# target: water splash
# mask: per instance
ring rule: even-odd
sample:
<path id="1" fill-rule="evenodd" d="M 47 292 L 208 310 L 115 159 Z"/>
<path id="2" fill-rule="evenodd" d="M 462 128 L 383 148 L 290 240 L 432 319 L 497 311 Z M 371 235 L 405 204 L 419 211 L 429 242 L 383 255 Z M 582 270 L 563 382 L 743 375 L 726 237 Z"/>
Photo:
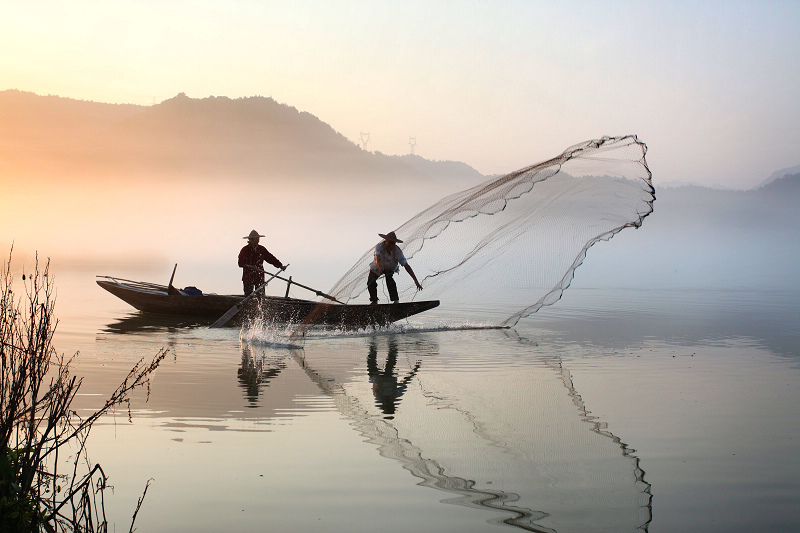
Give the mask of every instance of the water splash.
<path id="1" fill-rule="evenodd" d="M 507 327 L 488 324 L 465 322 L 441 322 L 433 324 L 421 324 L 395 323 L 385 326 L 368 327 L 355 329 L 327 328 L 307 328 L 303 339 L 307 340 L 386 336 L 399 334 L 444 332 L 453 331 L 487 330 L 504 329 Z"/>
<path id="2" fill-rule="evenodd" d="M 280 323 L 261 319 L 244 322 L 240 332 L 240 342 L 252 345 L 291 349 L 302 349 L 306 341 L 312 341 L 343 338 L 349 338 L 387 336 L 398 334 L 429 333 L 456 331 L 505 329 L 508 327 L 486 323 L 443 321 L 434 323 L 416 324 L 399 322 L 383 326 L 366 327 L 353 329 Z"/>
<path id="3" fill-rule="evenodd" d="M 443 199 L 396 229 L 403 251 L 425 288 L 420 297 L 442 300 L 442 306 L 490 310 L 503 316 L 499 325 L 513 326 L 522 318 L 558 301 L 572 280 L 575 269 L 582 263 L 589 248 L 599 241 L 609 239 L 624 228 L 640 226 L 644 218 L 652 212 L 655 195 L 645 158 L 646 145 L 633 136 L 594 139 L 571 147 L 559 156 L 490 181 Z M 329 292 L 340 300 L 352 303 L 366 300 L 366 274 L 375 247 L 370 247 Z M 417 297 L 409 276 L 397 276 L 400 295 L 405 300 Z"/>
<path id="4" fill-rule="evenodd" d="M 279 323 L 268 319 L 266 313 L 257 313 L 243 322 L 239 335 L 240 340 L 243 344 L 267 346 L 274 348 L 286 349 L 290 350 L 295 349 L 302 349 L 303 346 L 292 335 L 296 328 L 296 324 Z"/>

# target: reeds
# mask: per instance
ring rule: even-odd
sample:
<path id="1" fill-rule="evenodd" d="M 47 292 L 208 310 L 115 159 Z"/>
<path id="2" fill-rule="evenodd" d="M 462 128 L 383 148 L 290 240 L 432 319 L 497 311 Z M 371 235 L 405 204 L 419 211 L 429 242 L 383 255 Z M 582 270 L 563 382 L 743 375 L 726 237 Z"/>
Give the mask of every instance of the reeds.
<path id="1" fill-rule="evenodd" d="M 10 254 L 0 273 L 0 435 L 0 533 L 23 531 L 66 532 L 104 532 L 108 529 L 102 500 L 107 478 L 101 467 L 88 462 L 84 447 L 93 422 L 122 403 L 129 407 L 129 395 L 136 388 L 149 387 L 149 378 L 166 354 L 166 350 L 160 350 L 149 364 L 140 359 L 101 408 L 86 418 L 81 418 L 71 407 L 83 380 L 70 374 L 70 365 L 74 357 L 66 358 L 56 352 L 52 342 L 58 321 L 54 317 L 55 292 L 48 261 L 40 271 L 38 256 L 31 275 L 22 274 L 23 290 L 19 295 L 14 292 Z M 68 472 L 59 471 L 59 454 L 70 457 Z"/>

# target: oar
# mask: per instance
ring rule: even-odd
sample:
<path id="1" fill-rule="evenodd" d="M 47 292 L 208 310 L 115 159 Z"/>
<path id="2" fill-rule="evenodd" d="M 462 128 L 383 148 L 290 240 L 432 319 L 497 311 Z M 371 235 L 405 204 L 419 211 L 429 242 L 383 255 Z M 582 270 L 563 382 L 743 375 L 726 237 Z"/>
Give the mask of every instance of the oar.
<path id="1" fill-rule="evenodd" d="M 219 328 L 224 326 L 232 318 L 238 313 L 245 303 L 255 296 L 266 287 L 267 284 L 274 278 L 278 277 L 276 272 L 261 285 L 255 289 L 252 293 L 240 301 L 231 308 L 211 325 L 210 328 Z M 284 265 L 283 270 L 284 270 L 290 265 Z"/>
<path id="2" fill-rule="evenodd" d="M 276 274 L 274 277 L 280 280 L 285 281 L 303 288 L 315 293 L 317 295 L 328 299 L 340 304 L 345 305 L 344 303 L 329 295 L 317 290 L 307 286 L 303 285 L 292 280 L 292 281 L 286 279 L 281 277 Z M 261 269 L 254 267 L 249 266 L 247 267 L 262 273 L 267 273 Z"/>

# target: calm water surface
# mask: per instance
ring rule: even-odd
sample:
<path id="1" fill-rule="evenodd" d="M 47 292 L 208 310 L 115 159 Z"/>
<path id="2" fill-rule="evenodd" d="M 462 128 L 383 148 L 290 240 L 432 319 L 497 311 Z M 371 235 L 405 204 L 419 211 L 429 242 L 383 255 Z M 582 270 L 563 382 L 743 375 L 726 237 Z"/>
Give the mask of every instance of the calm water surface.
<path id="1" fill-rule="evenodd" d="M 800 462 L 797 453 L 800 430 L 800 313 L 799 294 L 774 291 L 654 291 L 569 289 L 562 300 L 510 330 L 467 329 L 441 312 L 374 335 L 310 335 L 300 348 L 275 345 L 280 339 L 268 331 L 213 330 L 179 321 L 157 321 L 135 312 L 97 287 L 91 275 L 63 273 L 58 276 L 59 352 L 80 351 L 74 372 L 85 377 L 79 408 L 95 408 L 140 357 L 151 358 L 161 347 L 170 349 L 149 390 L 135 395 L 131 415 L 122 410 L 95 426 L 89 444 L 90 460 L 101 463 L 115 489 L 105 499 L 112 530 L 125 531 L 147 480 L 153 480 L 136 522 L 139 531 L 482 531 L 522 530 L 556 532 L 629 531 L 792 531 L 800 521 Z"/>

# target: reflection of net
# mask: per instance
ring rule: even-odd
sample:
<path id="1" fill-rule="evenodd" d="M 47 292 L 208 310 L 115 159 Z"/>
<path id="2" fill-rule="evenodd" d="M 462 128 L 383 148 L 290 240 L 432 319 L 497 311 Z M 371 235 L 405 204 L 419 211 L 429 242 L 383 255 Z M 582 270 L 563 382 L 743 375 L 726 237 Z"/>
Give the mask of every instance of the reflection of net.
<path id="1" fill-rule="evenodd" d="M 634 451 L 588 411 L 558 353 L 551 346 L 540 349 L 511 330 L 505 333 L 462 335 L 456 342 L 440 346 L 434 337 L 413 334 L 347 338 L 323 343 L 312 342 L 292 354 L 308 375 L 331 399 L 366 441 L 378 446 L 379 455 L 398 461 L 406 470 L 423 481 L 418 484 L 456 495 L 441 502 L 502 512 L 497 522 L 532 531 L 647 531 L 652 518 L 651 487 Z M 373 357 L 384 368 L 391 366 L 394 377 L 411 376 L 402 396 L 395 395 L 396 404 L 389 417 L 374 391 L 371 367 Z M 514 357 L 497 357 L 499 344 L 513 349 Z"/>
<path id="2" fill-rule="evenodd" d="M 396 229 L 397 236 L 405 242 L 401 247 L 425 289 L 424 299 L 439 299 L 447 307 L 491 310 L 502 317 L 502 325 L 513 325 L 521 318 L 557 301 L 571 281 L 575 268 L 581 264 L 589 247 L 600 240 L 607 240 L 625 227 L 637 227 L 652 210 L 654 191 L 645 158 L 646 146 L 633 135 L 589 141 L 571 147 L 559 156 L 445 198 Z M 371 247 L 329 292 L 341 301 L 366 300 L 366 275 L 374 251 Z M 401 298 L 406 300 L 415 296 L 410 276 L 404 275 L 397 278 Z"/>
<path id="3" fill-rule="evenodd" d="M 400 436 L 397 428 L 392 425 L 391 417 L 376 416 L 360 402 L 358 397 L 350 394 L 344 384 L 329 376 L 320 374 L 308 365 L 303 353 L 295 352 L 295 357 L 311 379 L 319 385 L 321 389 L 332 397 L 341 413 L 352 421 L 357 431 L 366 438 L 367 442 L 377 445 L 380 455 L 400 462 L 406 470 L 423 481 L 418 484 L 457 495 L 453 498 L 442 500 L 443 503 L 455 504 L 478 509 L 488 509 L 512 514 L 492 521 L 514 526 L 524 530 L 542 533 L 554 533 L 553 529 L 536 527 L 535 521 L 544 518 L 547 514 L 513 505 L 520 497 L 516 494 L 503 491 L 476 487 L 476 481 L 448 474 L 435 459 L 426 457 L 424 451 L 407 439 Z"/>

